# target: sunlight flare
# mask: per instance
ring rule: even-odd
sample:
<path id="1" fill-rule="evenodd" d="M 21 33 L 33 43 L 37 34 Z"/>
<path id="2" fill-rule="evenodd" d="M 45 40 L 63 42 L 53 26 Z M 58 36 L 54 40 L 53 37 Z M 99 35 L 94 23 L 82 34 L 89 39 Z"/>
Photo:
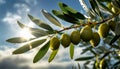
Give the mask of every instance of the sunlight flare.
<path id="1" fill-rule="evenodd" d="M 30 29 L 28 28 L 23 28 L 20 32 L 20 36 L 21 36 L 28 40 L 31 38 L 35 38 L 34 37 L 31 33 Z"/>

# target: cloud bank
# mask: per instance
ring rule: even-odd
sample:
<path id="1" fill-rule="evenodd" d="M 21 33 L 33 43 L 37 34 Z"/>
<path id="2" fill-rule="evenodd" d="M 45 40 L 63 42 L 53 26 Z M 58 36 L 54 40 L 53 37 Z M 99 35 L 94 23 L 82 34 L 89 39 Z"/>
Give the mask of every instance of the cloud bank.
<path id="1" fill-rule="evenodd" d="M 19 55 L 12 55 L 12 51 L 16 49 L 14 48 L 5 48 L 5 49 L 0 51 L 0 58 L 1 56 L 0 61 L 0 69 L 71 69 L 73 64 L 70 60 L 68 53 L 67 55 L 68 51 L 69 50 L 64 49 L 64 50 L 61 49 L 58 53 L 54 60 L 52 61 L 54 62 L 49 63 L 47 62 L 49 54 L 50 54 L 50 50 L 43 59 L 37 63 L 33 63 L 32 61 L 34 57 L 37 52 L 38 51 L 35 51 L 39 49 L 35 49 L 27 53 Z M 66 58 L 65 56 L 66 54 Z"/>

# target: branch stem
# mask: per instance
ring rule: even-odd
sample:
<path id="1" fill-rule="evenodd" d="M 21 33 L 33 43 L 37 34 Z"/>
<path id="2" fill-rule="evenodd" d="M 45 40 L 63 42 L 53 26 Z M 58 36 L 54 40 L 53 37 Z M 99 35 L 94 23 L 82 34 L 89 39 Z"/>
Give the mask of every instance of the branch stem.
<path id="1" fill-rule="evenodd" d="M 67 30 L 74 28 L 78 28 L 82 26 L 90 25 L 94 23 L 96 25 L 101 24 L 115 17 L 116 16 L 113 16 L 109 17 L 105 19 L 102 21 L 96 23 L 94 22 L 89 22 L 85 24 L 75 25 L 75 26 L 63 28 L 62 30 L 57 31 L 57 33 Z"/>

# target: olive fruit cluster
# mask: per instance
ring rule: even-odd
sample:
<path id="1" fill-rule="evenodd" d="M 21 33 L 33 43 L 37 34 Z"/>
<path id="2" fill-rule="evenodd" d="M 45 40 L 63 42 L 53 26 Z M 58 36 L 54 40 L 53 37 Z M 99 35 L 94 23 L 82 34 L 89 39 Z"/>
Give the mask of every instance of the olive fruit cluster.
<path id="1" fill-rule="evenodd" d="M 88 25 L 85 26 L 85 27 L 81 29 L 80 34 L 82 36 L 80 36 L 83 41 L 88 42 L 90 41 L 90 44 L 94 47 L 98 45 L 100 41 L 100 37 L 98 33 L 97 32 L 93 32 L 91 27 Z"/>
<path id="2" fill-rule="evenodd" d="M 55 50 L 59 48 L 61 42 L 61 45 L 65 48 L 69 46 L 71 42 L 76 45 L 80 42 L 80 32 L 77 30 L 76 30 L 72 32 L 70 36 L 67 34 L 62 34 L 60 38 L 60 39 L 57 37 L 52 37 L 50 41 L 50 48 L 51 50 Z"/>
<path id="3" fill-rule="evenodd" d="M 94 47 L 98 45 L 100 41 L 100 36 L 102 38 L 106 38 L 108 35 L 111 28 L 112 31 L 116 30 L 115 29 L 116 24 L 115 21 L 111 20 L 109 21 L 107 22 L 109 23 L 104 23 L 100 24 L 100 26 L 98 28 L 98 32 L 93 32 L 91 26 L 89 25 L 84 26 L 81 30 L 80 32 L 77 30 L 72 31 L 71 35 L 70 35 L 63 33 L 60 38 L 60 39 L 57 37 L 52 37 L 50 41 L 50 49 L 55 50 L 59 48 L 60 44 L 65 48 L 69 46 L 71 42 L 72 43 L 75 45 L 76 45 L 81 41 L 79 40 L 83 40 L 85 42 L 90 42 L 90 44 Z"/>
<path id="4" fill-rule="evenodd" d="M 60 40 L 58 37 L 52 37 L 50 41 L 50 48 L 51 50 L 55 50 L 59 48 L 60 44 L 65 48 L 67 47 L 72 43 L 75 45 L 79 44 L 80 40 L 83 40 L 85 42 L 90 42 L 93 47 L 94 47 L 98 45 L 100 41 L 100 37 L 98 33 L 97 32 L 93 32 L 91 27 L 88 25 L 87 25 L 83 27 L 80 32 L 77 30 L 71 31 L 73 32 L 69 35 L 64 33 L 60 36 Z"/>

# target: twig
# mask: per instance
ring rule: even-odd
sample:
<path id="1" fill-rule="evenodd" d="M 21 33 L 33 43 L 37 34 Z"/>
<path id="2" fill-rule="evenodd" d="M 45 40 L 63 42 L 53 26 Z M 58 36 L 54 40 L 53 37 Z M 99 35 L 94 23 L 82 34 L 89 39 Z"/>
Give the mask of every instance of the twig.
<path id="1" fill-rule="evenodd" d="M 62 32 L 62 31 L 74 28 L 78 28 L 82 26 L 88 25 L 89 23 L 89 25 L 93 24 L 93 22 L 89 22 L 85 24 L 76 25 L 71 27 L 62 28 L 64 29 L 57 31 L 57 33 Z M 112 16 L 112 17 L 107 18 L 102 21 L 101 21 L 97 23 L 94 24 L 98 25 L 96 24 L 101 24 L 115 17 L 116 16 Z"/>

